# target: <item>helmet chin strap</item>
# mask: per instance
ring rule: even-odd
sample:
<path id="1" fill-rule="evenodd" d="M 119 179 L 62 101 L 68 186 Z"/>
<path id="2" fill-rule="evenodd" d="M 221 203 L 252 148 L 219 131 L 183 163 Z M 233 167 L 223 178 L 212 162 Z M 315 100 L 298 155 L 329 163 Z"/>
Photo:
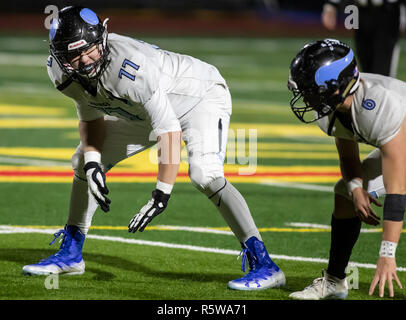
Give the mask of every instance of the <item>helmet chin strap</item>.
<path id="1" fill-rule="evenodd" d="M 346 98 L 350 95 L 354 93 L 357 89 L 359 85 L 359 81 L 360 77 L 358 76 L 357 78 L 353 78 L 348 84 L 344 91 L 343 92 L 340 97 L 340 101 L 335 107 L 335 109 L 340 108 L 343 104 Z"/>

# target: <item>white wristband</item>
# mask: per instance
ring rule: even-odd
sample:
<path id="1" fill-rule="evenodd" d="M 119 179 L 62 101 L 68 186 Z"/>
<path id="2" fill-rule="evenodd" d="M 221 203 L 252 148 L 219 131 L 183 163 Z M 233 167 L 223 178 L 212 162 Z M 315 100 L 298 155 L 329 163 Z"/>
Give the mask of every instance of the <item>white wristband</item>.
<path id="1" fill-rule="evenodd" d="M 347 189 L 349 193 L 349 195 L 352 195 L 354 189 L 355 190 L 357 188 L 363 188 L 363 186 L 362 181 L 356 178 L 353 179 L 347 183 Z"/>
<path id="2" fill-rule="evenodd" d="M 99 152 L 95 151 L 88 151 L 84 153 L 84 158 L 85 164 L 89 162 L 94 162 L 101 163 L 101 154 Z"/>
<path id="3" fill-rule="evenodd" d="M 397 247 L 397 243 L 383 240 L 381 243 L 379 254 L 380 257 L 386 257 L 395 258 L 396 249 Z"/>
<path id="4" fill-rule="evenodd" d="M 160 190 L 165 194 L 171 194 L 172 188 L 173 190 L 173 185 L 166 183 L 162 182 L 159 180 L 157 180 L 156 189 Z"/>

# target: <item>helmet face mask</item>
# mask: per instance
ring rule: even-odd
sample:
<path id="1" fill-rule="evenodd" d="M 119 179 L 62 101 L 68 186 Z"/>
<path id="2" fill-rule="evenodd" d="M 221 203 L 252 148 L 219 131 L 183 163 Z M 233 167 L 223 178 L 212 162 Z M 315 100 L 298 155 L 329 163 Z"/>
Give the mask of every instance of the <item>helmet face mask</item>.
<path id="1" fill-rule="evenodd" d="M 84 78 L 90 80 L 99 78 L 107 65 L 108 59 L 109 49 L 107 45 L 107 37 L 108 35 L 106 25 L 107 20 L 102 24 L 96 14 L 89 9 L 80 7 L 66 7 L 60 11 L 58 19 L 53 19 L 50 31 L 50 52 L 60 66 L 65 75 Z M 71 63 L 74 58 L 80 57 L 81 54 L 87 54 L 94 46 L 98 50 L 99 58 L 85 65 L 81 63 L 75 68 Z"/>
<path id="2" fill-rule="evenodd" d="M 293 60 L 290 67 L 290 74 L 288 82 L 288 88 L 293 94 L 290 105 L 293 112 L 303 123 L 310 123 L 318 120 L 323 117 L 327 116 L 334 111 L 342 104 L 347 96 L 355 91 L 358 85 L 359 75 L 354 55 L 351 49 L 345 44 L 339 41 L 331 39 L 327 39 L 306 45 L 296 56 Z"/>

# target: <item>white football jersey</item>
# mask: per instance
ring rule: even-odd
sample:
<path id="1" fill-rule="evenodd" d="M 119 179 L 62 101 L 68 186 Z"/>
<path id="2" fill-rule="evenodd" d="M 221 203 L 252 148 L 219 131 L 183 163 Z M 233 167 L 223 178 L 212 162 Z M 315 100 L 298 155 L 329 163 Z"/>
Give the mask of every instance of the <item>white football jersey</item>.
<path id="1" fill-rule="evenodd" d="M 110 50 L 110 62 L 104 71 L 98 82 L 96 95 L 93 95 L 86 90 L 76 81 L 66 81 L 66 77 L 57 63 L 50 55 L 47 63 L 49 76 L 56 87 L 75 101 L 79 120 L 89 121 L 99 118 L 105 114 L 112 115 L 132 121 L 149 121 L 157 136 L 165 132 L 180 131 L 179 119 L 200 102 L 209 89 L 215 85 L 220 84 L 226 87 L 226 82 L 215 67 L 200 60 L 189 56 L 162 50 L 153 45 L 134 39 L 112 33 L 109 33 L 107 42 Z"/>
<path id="2" fill-rule="evenodd" d="M 406 83 L 397 79 L 376 74 L 361 73 L 359 86 L 355 93 L 351 108 L 351 123 L 345 123 L 339 119 L 339 111 L 317 120 L 319 127 L 326 133 L 332 136 L 364 143 L 369 144 L 378 148 L 391 140 L 399 131 L 406 112 Z"/>

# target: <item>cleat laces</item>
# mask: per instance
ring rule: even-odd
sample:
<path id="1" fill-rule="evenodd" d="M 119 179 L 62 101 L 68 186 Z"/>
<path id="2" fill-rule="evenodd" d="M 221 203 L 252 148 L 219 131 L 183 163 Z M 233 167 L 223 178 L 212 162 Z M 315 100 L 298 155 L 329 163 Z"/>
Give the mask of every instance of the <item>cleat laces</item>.
<path id="1" fill-rule="evenodd" d="M 64 237 L 66 233 L 67 232 L 63 229 L 60 229 L 58 232 L 54 233 L 54 238 L 50 243 L 49 245 L 52 245 L 60 236 L 62 233 L 62 239 L 59 241 L 63 241 Z"/>
<path id="2" fill-rule="evenodd" d="M 47 258 L 40 261 L 41 264 L 48 263 L 55 263 L 59 262 L 59 257 L 62 253 L 62 256 L 65 252 L 65 246 L 66 240 L 65 242 L 66 236 L 66 230 L 62 229 L 55 233 L 54 234 L 54 238 L 49 244 L 49 245 L 53 245 L 60 236 L 62 235 L 60 242 L 62 242 L 60 248 L 60 250 L 56 253 Z"/>

